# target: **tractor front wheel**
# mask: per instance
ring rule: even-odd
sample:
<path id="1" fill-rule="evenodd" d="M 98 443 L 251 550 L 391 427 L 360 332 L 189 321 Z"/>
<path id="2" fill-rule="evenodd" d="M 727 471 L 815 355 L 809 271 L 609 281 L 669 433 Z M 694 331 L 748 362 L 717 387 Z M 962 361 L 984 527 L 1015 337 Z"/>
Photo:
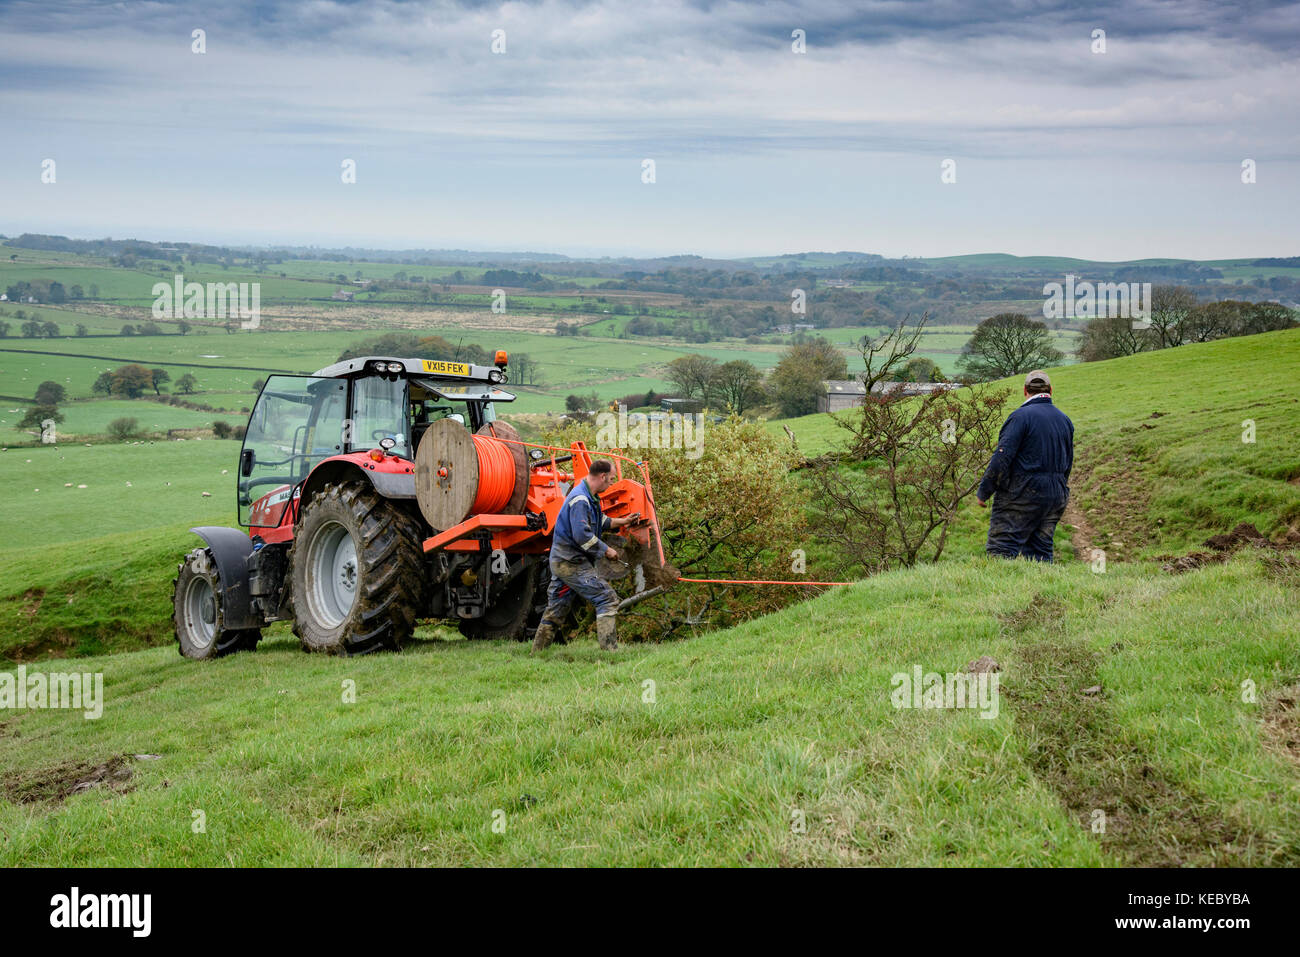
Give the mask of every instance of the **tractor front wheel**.
<path id="1" fill-rule="evenodd" d="M 291 582 L 295 632 L 306 650 L 348 655 L 363 654 L 383 648 L 398 648 L 413 632 L 417 615 L 423 605 L 424 583 L 419 524 L 410 513 L 382 497 L 367 483 L 328 484 L 304 508 L 291 553 Z"/>
<path id="2" fill-rule="evenodd" d="M 215 562 L 209 549 L 197 548 L 189 553 L 179 567 L 177 577 L 174 581 L 173 620 L 180 653 L 186 657 L 197 660 L 218 658 L 238 651 L 254 649 L 262 636 L 259 629 L 225 629 L 222 602 L 222 586 Z"/>

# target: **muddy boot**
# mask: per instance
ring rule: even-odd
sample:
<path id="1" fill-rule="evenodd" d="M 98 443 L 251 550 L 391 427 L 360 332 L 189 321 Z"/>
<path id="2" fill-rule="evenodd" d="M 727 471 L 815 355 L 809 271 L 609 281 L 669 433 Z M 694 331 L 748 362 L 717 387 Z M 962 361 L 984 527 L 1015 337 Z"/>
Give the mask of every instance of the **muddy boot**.
<path id="1" fill-rule="evenodd" d="M 598 643 L 603 650 L 614 651 L 618 649 L 616 619 L 614 615 L 598 616 L 596 620 Z"/>
<path id="2" fill-rule="evenodd" d="M 532 647 L 532 652 L 540 652 L 549 646 L 555 640 L 555 630 L 553 625 L 549 622 L 544 620 L 539 625 L 536 631 Z"/>

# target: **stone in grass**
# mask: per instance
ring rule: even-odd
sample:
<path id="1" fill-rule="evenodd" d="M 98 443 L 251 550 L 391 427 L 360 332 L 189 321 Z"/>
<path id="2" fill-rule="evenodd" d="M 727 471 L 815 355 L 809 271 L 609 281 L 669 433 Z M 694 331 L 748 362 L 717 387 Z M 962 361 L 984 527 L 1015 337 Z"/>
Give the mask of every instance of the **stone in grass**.
<path id="1" fill-rule="evenodd" d="M 974 674 L 998 672 L 1001 670 L 1000 665 L 995 659 L 988 655 L 984 655 L 968 663 L 965 668 L 965 672 Z"/>
<path id="2" fill-rule="evenodd" d="M 1082 690 L 1082 694 L 1086 696 L 1095 696 L 1101 693 L 1102 689 L 1101 685 L 1095 685 L 1090 687 L 1089 687 Z"/>

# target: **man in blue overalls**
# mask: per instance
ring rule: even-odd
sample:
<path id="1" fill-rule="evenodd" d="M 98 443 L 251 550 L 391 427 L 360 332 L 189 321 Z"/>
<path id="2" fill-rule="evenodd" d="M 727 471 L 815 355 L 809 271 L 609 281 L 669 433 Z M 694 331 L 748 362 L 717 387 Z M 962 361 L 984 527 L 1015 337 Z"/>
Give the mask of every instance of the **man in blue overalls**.
<path id="1" fill-rule="evenodd" d="M 541 651 L 554 641 L 556 630 L 562 625 L 576 597 L 580 596 L 595 605 L 598 642 L 602 650 L 617 650 L 616 617 L 619 600 L 613 588 L 596 573 L 595 561 L 603 556 L 611 561 L 618 561 L 618 552 L 604 543 L 601 536 L 605 531 L 634 523 L 640 516 L 638 512 L 623 518 L 611 519 L 603 515 L 599 497 L 614 481 L 611 463 L 605 459 L 592 462 L 588 477 L 575 484 L 566 497 L 555 523 L 549 560 L 551 579 L 547 606 L 535 635 L 532 651 Z"/>
<path id="2" fill-rule="evenodd" d="M 977 491 L 978 504 L 984 508 L 991 496 L 993 503 L 986 552 L 1009 558 L 1021 557 L 1050 562 L 1053 558 L 1053 535 L 1069 498 L 1068 480 L 1073 460 L 1073 423 L 1053 405 L 1051 380 L 1046 373 L 1037 369 L 1026 376 L 1024 388 L 1025 402 L 1007 418 L 1000 432 L 997 446 Z"/>

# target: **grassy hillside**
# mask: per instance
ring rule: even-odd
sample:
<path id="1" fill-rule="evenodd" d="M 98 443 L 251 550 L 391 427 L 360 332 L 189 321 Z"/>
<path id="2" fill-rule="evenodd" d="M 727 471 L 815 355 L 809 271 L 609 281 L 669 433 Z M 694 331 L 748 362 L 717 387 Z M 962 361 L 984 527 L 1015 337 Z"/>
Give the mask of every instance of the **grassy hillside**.
<path id="1" fill-rule="evenodd" d="M 171 641 L 171 581 L 181 555 L 201 543 L 187 528 L 205 524 L 233 524 L 235 517 L 233 477 L 239 442 L 207 440 L 116 445 L 67 445 L 9 449 L 0 454 L 0 482 L 6 490 L 4 510 L 13 531 L 0 542 L 0 662 L 105 653 Z"/>
<path id="2" fill-rule="evenodd" d="M 1045 568 L 980 558 L 882 576 L 732 630 L 604 657 L 587 642 L 531 658 L 522 645 L 455 641 L 433 632 L 407 653 L 346 660 L 303 655 L 290 639 L 272 640 L 256 652 L 200 666 L 163 649 L 85 660 L 77 667 L 105 674 L 104 717 L 86 721 L 78 711 L 27 711 L 0 724 L 0 865 L 570 864 L 1275 865 L 1300 863 L 1294 697 L 1300 662 L 1293 632 L 1298 573 L 1243 553 L 1230 563 L 1175 577 L 1135 563 L 1096 576 L 1082 562 Z M 970 710 L 897 710 L 891 705 L 892 675 L 914 669 L 954 672 L 981 655 L 992 655 L 1002 666 L 997 717 Z M 1240 700 L 1246 679 L 1258 686 L 1255 704 Z"/>

